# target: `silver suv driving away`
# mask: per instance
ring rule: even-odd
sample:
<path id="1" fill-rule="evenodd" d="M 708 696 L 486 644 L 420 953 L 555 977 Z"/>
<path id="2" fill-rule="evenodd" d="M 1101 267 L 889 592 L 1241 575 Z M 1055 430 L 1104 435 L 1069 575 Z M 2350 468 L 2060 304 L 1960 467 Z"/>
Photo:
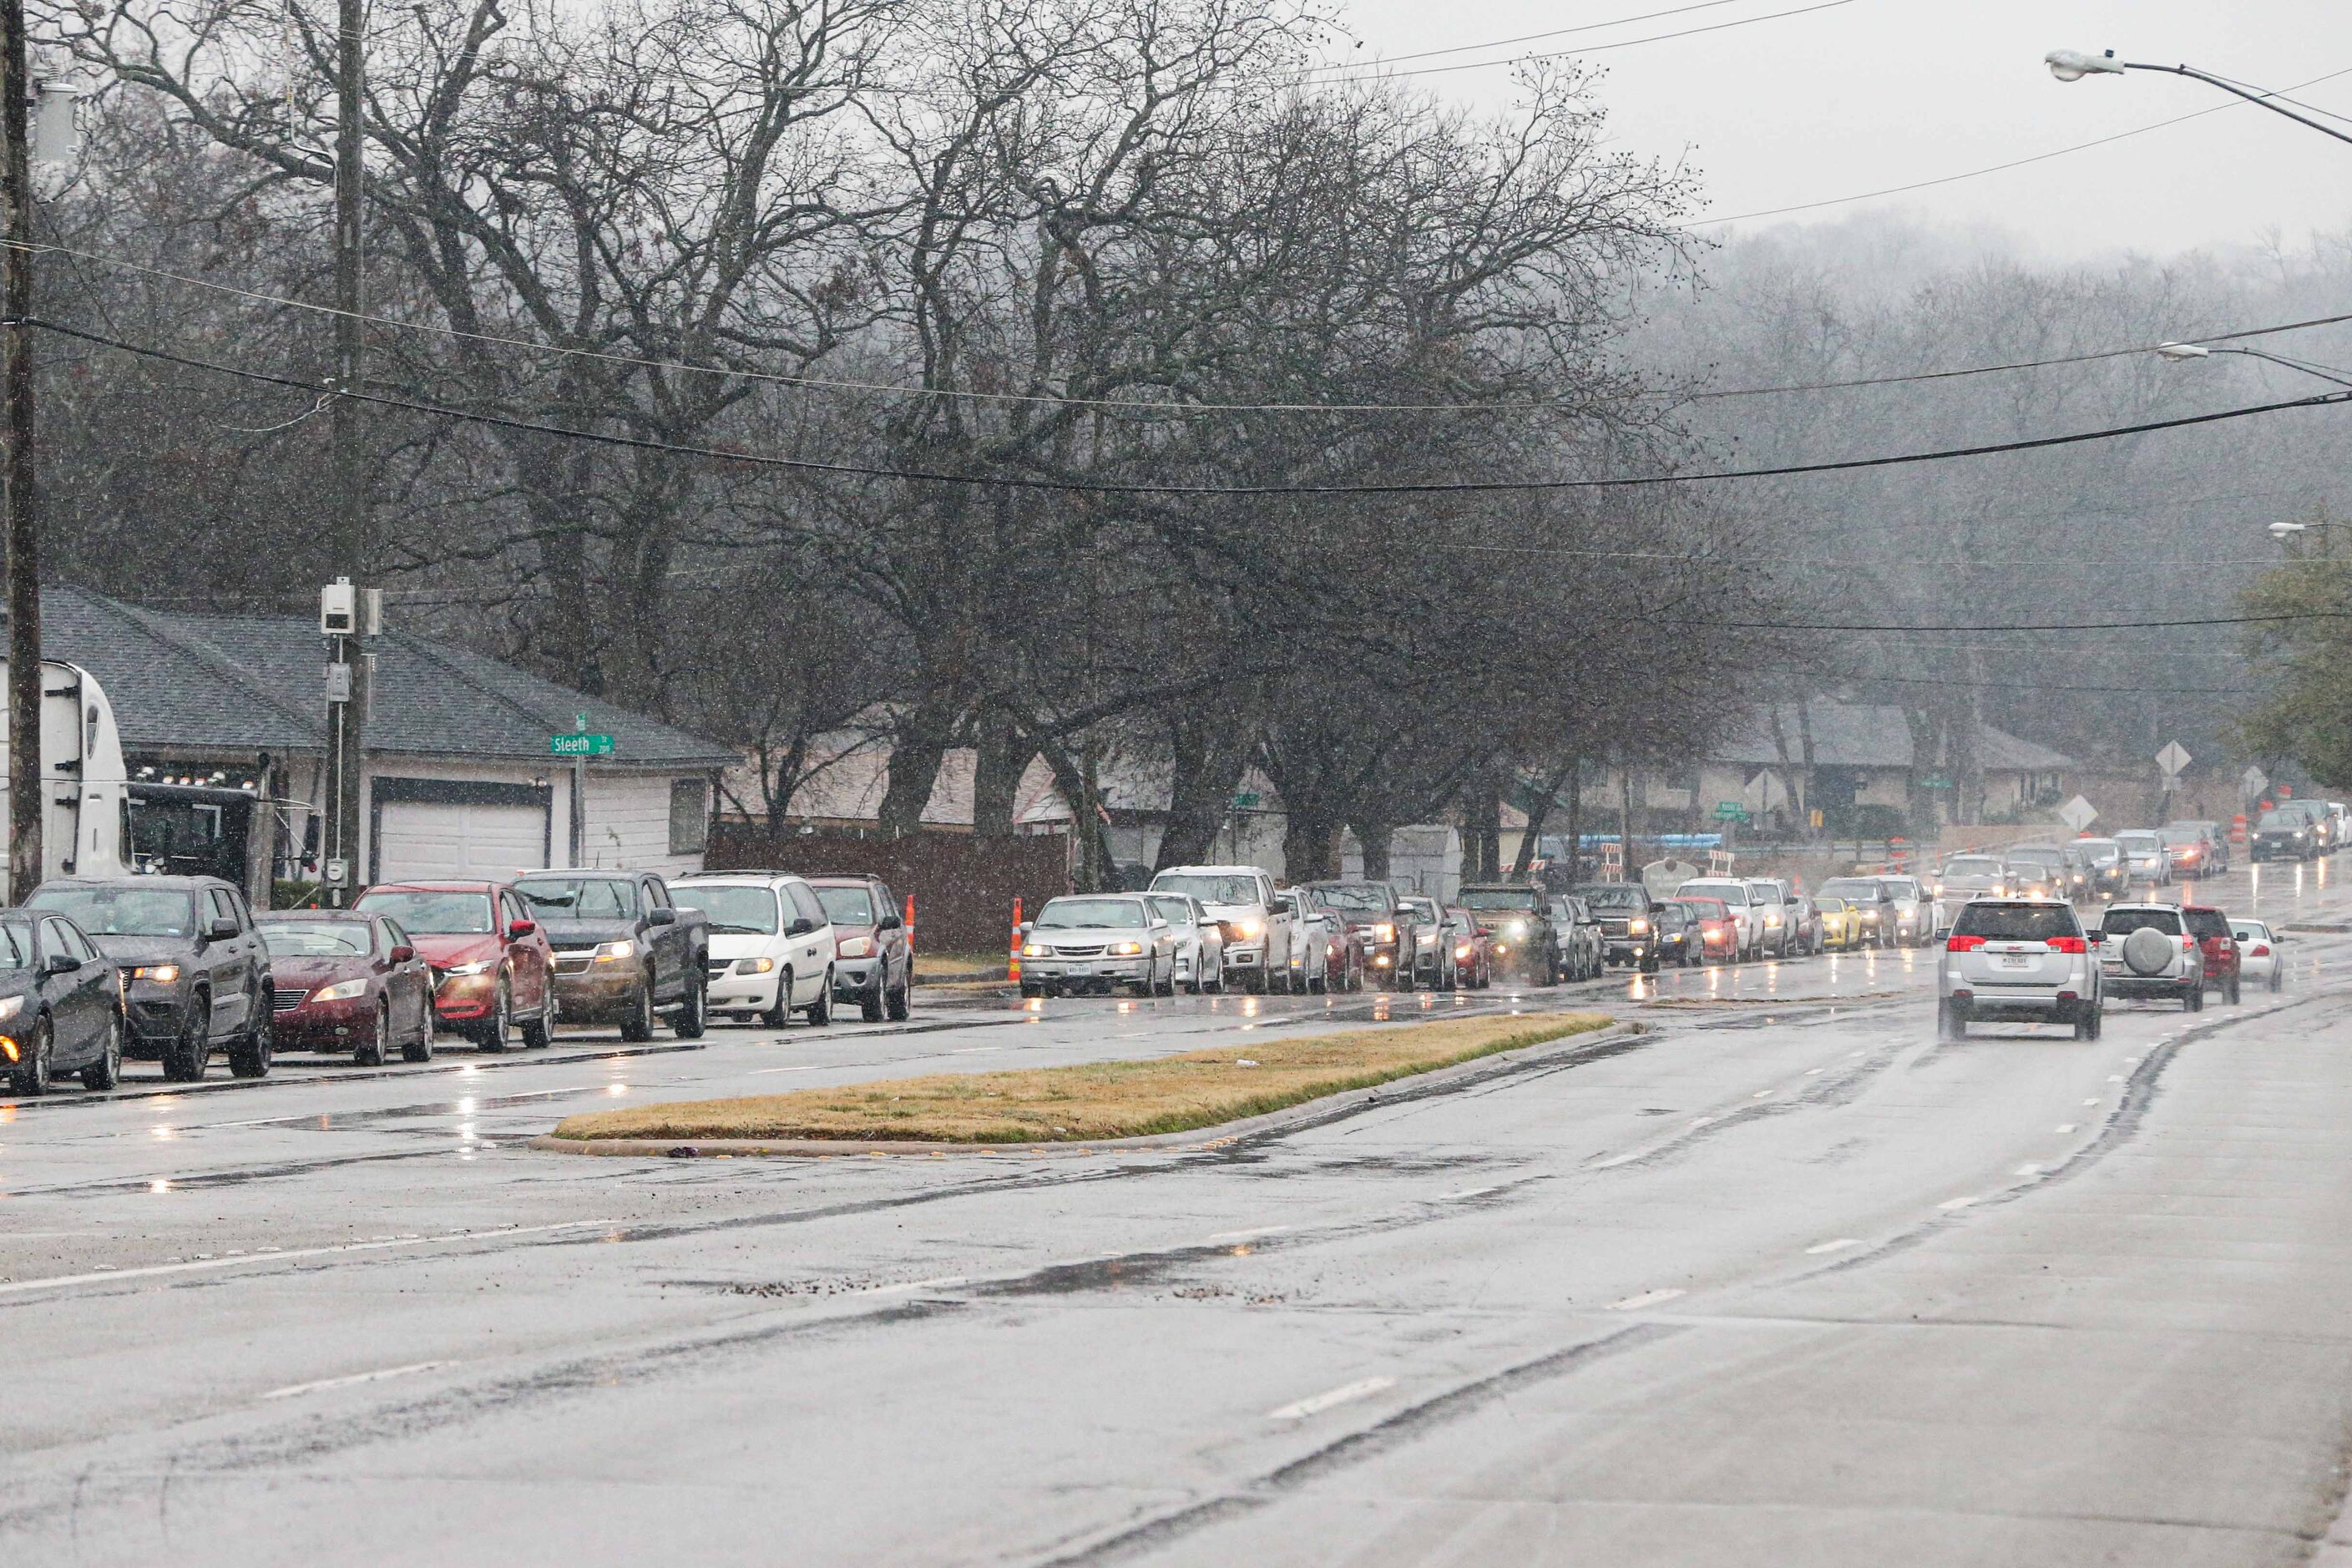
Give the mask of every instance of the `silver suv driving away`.
<path id="1" fill-rule="evenodd" d="M 1957 914 L 1939 969 L 1938 1039 L 1963 1039 L 1971 1022 L 2055 1024 L 2070 1026 L 2078 1040 L 2097 1039 L 2101 1034 L 2104 996 L 2103 975 L 2075 911 L 2069 904 L 2053 900 L 1989 899 L 1969 901 Z"/>

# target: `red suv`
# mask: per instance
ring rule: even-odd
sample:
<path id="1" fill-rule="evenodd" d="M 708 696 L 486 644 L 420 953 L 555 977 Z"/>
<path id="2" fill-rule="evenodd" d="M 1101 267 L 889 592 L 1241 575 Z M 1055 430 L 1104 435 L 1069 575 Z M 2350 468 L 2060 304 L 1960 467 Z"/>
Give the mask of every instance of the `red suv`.
<path id="1" fill-rule="evenodd" d="M 2241 1001 L 2241 954 L 2223 910 L 2209 906 L 2188 905 L 2181 908 L 2188 932 L 2197 939 L 2202 952 L 2205 986 L 2221 991 L 2224 1001 L 2234 1005 Z"/>
<path id="2" fill-rule="evenodd" d="M 805 879 L 829 919 L 836 942 L 834 996 L 839 1003 L 858 1005 L 865 1021 L 904 1021 L 909 1016 L 912 955 L 908 934 L 891 889 L 877 877 L 860 873 L 814 874 Z"/>
<path id="3" fill-rule="evenodd" d="M 367 889 L 352 907 L 360 912 L 388 917 L 405 930 L 418 953 L 429 962 L 436 1018 L 454 1032 L 469 1036 L 485 1051 L 505 1050 L 513 1026 L 520 1026 L 524 1046 L 541 1049 L 549 1045 L 558 1009 L 551 977 L 555 964 L 549 942 L 510 884 L 455 880 L 379 884 Z"/>

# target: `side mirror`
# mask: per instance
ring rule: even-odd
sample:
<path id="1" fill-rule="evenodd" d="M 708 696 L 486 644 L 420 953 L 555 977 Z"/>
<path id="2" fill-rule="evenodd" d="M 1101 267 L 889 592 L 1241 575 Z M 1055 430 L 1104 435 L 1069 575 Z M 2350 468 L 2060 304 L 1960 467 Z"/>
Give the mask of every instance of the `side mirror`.
<path id="1" fill-rule="evenodd" d="M 536 922 L 530 920 L 516 920 L 508 928 L 509 940 L 520 940 L 534 933 L 539 929 Z M 413 948 L 410 951 L 413 957 Z"/>
<path id="2" fill-rule="evenodd" d="M 1023 921 L 1016 928 L 1016 935 L 1025 938 L 1034 931 L 1034 922 L 1028 921 Z"/>
<path id="3" fill-rule="evenodd" d="M 676 910 L 666 907 L 657 907 L 649 910 L 646 916 L 646 924 L 653 926 L 665 926 L 674 924 L 677 919 Z"/>
<path id="4" fill-rule="evenodd" d="M 815 922 L 804 917 L 795 917 L 786 927 L 785 933 L 788 937 L 804 935 L 815 929 Z"/>
<path id="5" fill-rule="evenodd" d="M 72 973 L 83 968 L 84 961 L 69 953 L 58 953 L 48 956 L 44 967 L 47 973 L 54 974 Z"/>
<path id="6" fill-rule="evenodd" d="M 208 935 L 214 940 L 232 940 L 240 934 L 240 926 L 234 918 L 225 917 L 214 920 L 208 929 Z"/>
<path id="7" fill-rule="evenodd" d="M 897 912 L 885 912 L 877 924 L 877 930 L 887 931 L 902 929 L 904 924 L 902 918 Z"/>
<path id="8" fill-rule="evenodd" d="M 389 956 L 391 963 L 398 964 L 412 963 L 416 957 L 415 949 L 410 944 L 397 944 L 392 948 Z"/>

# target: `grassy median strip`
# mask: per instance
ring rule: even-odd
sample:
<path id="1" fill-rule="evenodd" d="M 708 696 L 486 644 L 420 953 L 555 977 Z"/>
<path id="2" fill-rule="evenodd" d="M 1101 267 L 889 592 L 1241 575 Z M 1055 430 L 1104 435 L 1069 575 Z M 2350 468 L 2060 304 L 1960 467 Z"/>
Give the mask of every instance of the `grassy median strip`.
<path id="1" fill-rule="evenodd" d="M 564 1139 L 772 1139 L 975 1143 L 1076 1142 L 1184 1131 L 1244 1119 L 1510 1050 L 1604 1028 L 1614 1020 L 1590 1012 L 1476 1016 L 1301 1037 L 1248 1037 L 1232 1046 L 1151 1059 L 963 1075 L 936 1075 L 755 1097 L 651 1105 L 572 1116 L 554 1133 Z"/>

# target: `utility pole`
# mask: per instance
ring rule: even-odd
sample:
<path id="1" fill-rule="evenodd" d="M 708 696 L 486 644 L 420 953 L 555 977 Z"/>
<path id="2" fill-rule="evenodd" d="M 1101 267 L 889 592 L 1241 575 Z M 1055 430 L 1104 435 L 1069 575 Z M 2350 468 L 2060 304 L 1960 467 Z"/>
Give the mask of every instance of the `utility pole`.
<path id="1" fill-rule="evenodd" d="M 42 648 L 33 444 L 33 369 L 31 350 L 33 206 L 28 110 L 30 89 L 24 0 L 0 0 L 0 193 L 7 241 L 0 255 L 0 315 L 6 322 L 0 357 L 0 435 L 5 445 L 5 464 L 0 466 L 0 505 L 5 505 L 8 613 L 9 890 L 12 900 L 21 902 L 43 879 L 45 786 L 41 764 Z"/>
<path id="2" fill-rule="evenodd" d="M 364 584 L 368 565 L 365 479 L 358 404 L 349 395 L 361 386 L 362 345 L 362 0 L 339 0 L 337 83 L 338 119 L 333 203 L 335 394 L 330 411 L 336 495 L 332 540 L 335 574 L 354 584 Z M 347 905 L 362 876 L 358 859 L 364 769 L 363 735 L 370 686 L 363 634 L 373 630 L 364 615 L 354 615 L 351 637 L 336 638 L 332 660 L 349 669 L 347 700 L 329 702 L 332 784 L 331 857 L 344 862 L 342 885 L 329 888 L 331 903 Z M 362 590 L 358 603 L 367 605 L 370 596 Z"/>

